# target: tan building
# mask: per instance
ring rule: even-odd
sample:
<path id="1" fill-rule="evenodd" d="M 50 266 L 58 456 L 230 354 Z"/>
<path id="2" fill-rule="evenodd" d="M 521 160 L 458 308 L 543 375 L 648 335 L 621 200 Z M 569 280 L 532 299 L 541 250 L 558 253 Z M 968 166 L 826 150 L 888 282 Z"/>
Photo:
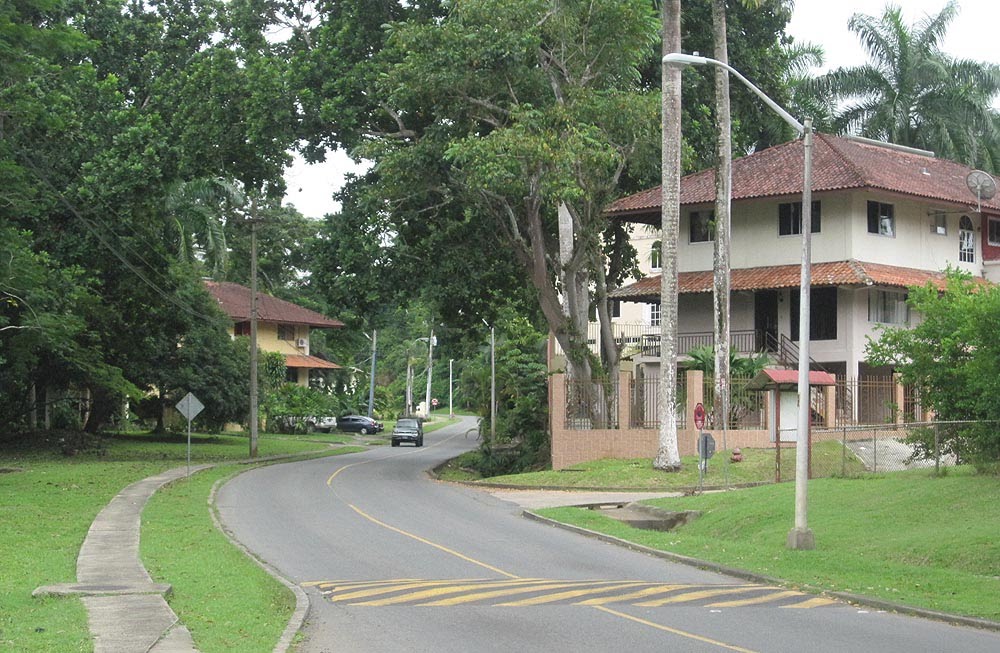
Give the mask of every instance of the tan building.
<path id="1" fill-rule="evenodd" d="M 313 328 L 339 328 L 345 326 L 342 322 L 284 300 L 262 293 L 258 293 L 258 346 L 261 351 L 284 354 L 286 365 L 286 380 L 308 387 L 310 375 L 320 373 L 324 370 L 340 369 L 339 365 L 321 358 L 310 355 L 310 335 Z M 251 292 L 249 288 L 232 282 L 204 281 L 205 285 L 210 294 L 218 301 L 220 307 L 232 320 L 229 332 L 231 337 L 250 335 Z"/>

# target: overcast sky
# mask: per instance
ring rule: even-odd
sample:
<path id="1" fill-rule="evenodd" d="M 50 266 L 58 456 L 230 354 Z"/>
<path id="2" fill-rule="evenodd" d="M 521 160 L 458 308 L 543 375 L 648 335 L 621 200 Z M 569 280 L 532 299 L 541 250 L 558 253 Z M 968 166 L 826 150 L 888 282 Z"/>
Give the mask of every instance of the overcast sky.
<path id="1" fill-rule="evenodd" d="M 793 16 L 786 31 L 796 39 L 822 45 L 826 53 L 826 69 L 860 65 L 867 59 L 856 36 L 846 28 L 849 18 L 858 12 L 881 16 L 883 3 L 857 0 L 795 0 Z M 995 39 L 1000 35 L 1000 0 L 959 0 L 959 12 L 948 31 L 942 50 L 955 57 L 1000 64 L 1000 50 Z M 307 217 L 318 218 L 339 208 L 330 196 L 342 185 L 344 172 L 353 169 L 353 165 L 344 153 L 331 154 L 325 164 L 307 165 L 298 158 L 285 175 L 288 186 L 286 202 L 293 204 Z M 895 3 L 902 7 L 904 21 L 911 25 L 929 14 L 937 14 L 944 6 L 947 0 L 899 0 Z M 730 62 L 738 69 L 740 62 Z"/>

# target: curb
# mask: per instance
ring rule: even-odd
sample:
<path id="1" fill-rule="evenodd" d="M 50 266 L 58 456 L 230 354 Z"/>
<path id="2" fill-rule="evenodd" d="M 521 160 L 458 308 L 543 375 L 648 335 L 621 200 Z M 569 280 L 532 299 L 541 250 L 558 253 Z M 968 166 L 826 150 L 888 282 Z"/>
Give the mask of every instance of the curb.
<path id="1" fill-rule="evenodd" d="M 234 535 L 223 523 L 219 515 L 215 502 L 217 490 L 222 484 L 244 472 L 240 472 L 228 478 L 219 480 L 214 483 L 207 501 L 212 519 L 217 529 L 225 535 L 232 545 L 239 549 L 265 571 L 291 591 L 295 597 L 295 608 L 284 631 L 273 649 L 273 653 L 286 653 L 290 648 L 296 635 L 301 628 L 308 614 L 310 607 L 308 596 L 302 588 L 288 580 L 270 565 L 258 557 L 237 539 Z"/>
<path id="2" fill-rule="evenodd" d="M 527 519 L 558 528 L 659 558 L 761 584 L 788 586 L 788 581 L 752 572 L 649 547 L 596 531 L 557 521 L 540 515 L 529 510 L 523 510 L 521 515 Z M 805 585 L 796 585 L 799 589 L 824 595 L 842 600 L 851 604 L 958 625 L 1000 632 L 1000 622 L 948 613 L 905 605 L 861 595 L 836 591 L 829 591 Z"/>

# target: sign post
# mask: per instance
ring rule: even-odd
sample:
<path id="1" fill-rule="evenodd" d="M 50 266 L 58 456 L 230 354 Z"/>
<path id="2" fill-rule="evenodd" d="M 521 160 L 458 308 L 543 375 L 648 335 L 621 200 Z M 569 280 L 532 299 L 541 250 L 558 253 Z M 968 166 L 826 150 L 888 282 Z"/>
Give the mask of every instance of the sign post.
<path id="1" fill-rule="evenodd" d="M 193 393 L 190 392 L 176 404 L 176 408 L 187 420 L 187 475 L 190 476 L 191 438 L 191 422 L 205 407 Z"/>
<path id="2" fill-rule="evenodd" d="M 703 482 L 704 476 L 707 470 L 707 461 L 714 455 L 715 449 L 715 441 L 710 433 L 701 432 L 706 422 L 706 412 L 702 403 L 697 403 L 694 409 L 693 415 L 694 425 L 698 429 L 699 433 L 697 444 L 697 451 L 699 455 L 699 489 L 703 488 Z"/>

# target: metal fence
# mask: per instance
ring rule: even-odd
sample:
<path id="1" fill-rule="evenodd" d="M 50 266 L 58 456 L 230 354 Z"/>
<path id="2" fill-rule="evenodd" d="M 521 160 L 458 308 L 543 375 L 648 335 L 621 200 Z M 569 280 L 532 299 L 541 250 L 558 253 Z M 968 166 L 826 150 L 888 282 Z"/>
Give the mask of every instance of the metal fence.
<path id="1" fill-rule="evenodd" d="M 659 427 L 659 377 L 641 377 L 632 380 L 630 392 L 630 428 L 649 429 Z M 676 417 L 678 430 L 686 428 L 686 417 L 684 408 L 687 394 L 687 379 L 685 373 L 677 374 L 676 401 Z"/>
<path id="2" fill-rule="evenodd" d="M 830 429 L 813 428 L 812 433 L 810 476 L 815 478 L 832 476 L 847 477 L 931 468 L 938 469 L 955 465 L 960 462 L 948 443 L 960 430 L 977 424 L 977 422 L 915 422 L 860 426 L 842 426 Z M 784 459 L 781 464 L 782 480 L 794 480 L 794 460 L 787 468 Z M 785 450 L 789 458 L 794 458 L 794 449 Z"/>
<path id="3" fill-rule="evenodd" d="M 762 392 L 748 390 L 746 386 L 753 377 L 747 376 L 733 375 L 730 379 L 730 394 L 728 428 L 733 429 L 762 429 L 766 427 L 766 414 L 767 394 Z M 706 420 L 706 428 L 711 429 L 722 428 L 715 414 L 715 378 L 707 375 L 703 379 L 703 404 L 707 411 Z"/>
<path id="4" fill-rule="evenodd" d="M 619 390 L 617 382 L 606 380 L 581 381 L 566 379 L 566 426 L 571 429 L 618 429 L 618 406 Z"/>

